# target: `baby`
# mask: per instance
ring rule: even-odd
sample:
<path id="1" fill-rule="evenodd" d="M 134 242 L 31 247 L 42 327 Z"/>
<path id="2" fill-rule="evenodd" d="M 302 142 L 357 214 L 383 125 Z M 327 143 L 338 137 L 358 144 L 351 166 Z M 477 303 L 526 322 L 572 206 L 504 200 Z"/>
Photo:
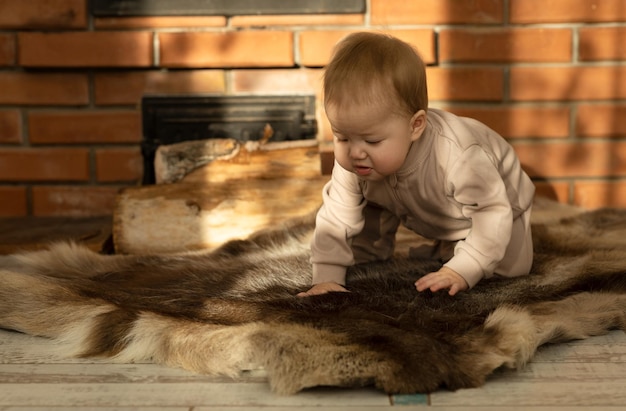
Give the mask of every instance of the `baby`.
<path id="1" fill-rule="evenodd" d="M 388 259 L 393 253 L 397 228 L 401 224 L 437 244 L 420 256 L 440 259 L 444 265 L 437 271 L 426 275 L 415 283 L 417 291 L 447 289 L 450 296 L 472 287 L 482 279 L 496 274 L 509 277 L 528 274 L 533 260 L 530 216 L 535 187 L 529 177 L 525 174 L 513 149 L 501 136 L 480 122 L 428 107 L 425 65 L 414 49 L 403 41 L 383 34 L 353 33 L 338 44 L 324 75 L 324 104 L 334 137 L 335 162 L 331 179 L 323 191 L 323 205 L 317 214 L 315 231 L 311 246 L 313 271 L 312 288 L 297 295 L 307 296 L 334 291 L 345 291 L 346 268 L 356 263 Z"/>

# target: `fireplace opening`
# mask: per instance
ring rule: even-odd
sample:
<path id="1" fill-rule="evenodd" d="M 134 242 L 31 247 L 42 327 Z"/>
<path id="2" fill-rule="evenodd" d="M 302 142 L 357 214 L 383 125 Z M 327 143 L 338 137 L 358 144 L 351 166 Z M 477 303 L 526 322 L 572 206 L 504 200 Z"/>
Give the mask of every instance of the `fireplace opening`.
<path id="1" fill-rule="evenodd" d="M 174 16 L 197 15 L 223 15 L 227 16 L 240 15 L 298 14 L 338 14 L 365 13 L 365 0 L 343 0 L 337 1 L 323 0 L 178 0 L 91 0 L 91 13 L 95 17 L 147 16 Z"/>
<path id="2" fill-rule="evenodd" d="M 144 166 L 142 184 L 147 185 L 155 183 L 154 159 L 159 146 L 194 140 L 200 140 L 216 138 L 231 138 L 242 142 L 259 140 L 264 137 L 268 126 L 272 128 L 272 142 L 315 139 L 318 131 L 315 115 L 315 95 L 291 96 L 255 96 L 145 96 L 142 100 L 142 114 L 143 138 L 141 144 Z"/>

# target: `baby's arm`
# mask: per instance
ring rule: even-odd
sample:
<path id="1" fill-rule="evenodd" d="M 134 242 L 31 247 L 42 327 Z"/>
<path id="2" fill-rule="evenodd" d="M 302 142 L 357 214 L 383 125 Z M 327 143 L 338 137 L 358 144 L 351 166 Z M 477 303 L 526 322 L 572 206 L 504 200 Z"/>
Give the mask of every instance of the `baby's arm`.
<path id="1" fill-rule="evenodd" d="M 443 289 L 449 289 L 449 295 L 453 296 L 460 291 L 463 291 L 469 288 L 468 284 L 462 276 L 450 268 L 444 266 L 437 272 L 430 273 L 416 281 L 415 285 L 417 290 L 421 292 L 429 288 L 432 293 Z"/>
<path id="2" fill-rule="evenodd" d="M 347 268 L 355 262 L 349 239 L 360 233 L 364 225 L 363 209 L 366 204 L 357 178 L 355 174 L 344 169 L 335 161 L 331 180 L 325 186 L 322 192 L 323 204 L 317 214 L 314 235 L 311 243 L 312 281 L 313 285 L 308 291 L 299 293 L 299 297 L 309 296 L 327 293 L 333 291 L 348 292 L 343 286 Z"/>

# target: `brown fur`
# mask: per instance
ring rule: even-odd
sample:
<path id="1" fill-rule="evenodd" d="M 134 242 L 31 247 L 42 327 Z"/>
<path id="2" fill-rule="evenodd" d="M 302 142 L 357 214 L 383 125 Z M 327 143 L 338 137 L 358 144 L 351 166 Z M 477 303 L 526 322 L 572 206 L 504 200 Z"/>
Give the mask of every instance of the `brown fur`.
<path id="1" fill-rule="evenodd" d="M 230 242 L 213 252 L 152 256 L 102 256 L 74 244 L 57 244 L 44 251 L 0 257 L 0 326 L 63 341 L 67 355 L 112 357 L 120 361 L 153 361 L 204 373 L 234 376 L 252 365 L 266 368 L 273 390 L 282 393 L 294 393 L 305 388 L 320 385 L 351 386 L 374 385 L 389 393 L 429 392 L 444 387 L 451 389 L 480 386 L 493 371 L 501 366 L 518 367 L 531 360 L 539 345 L 602 334 L 613 328 L 626 329 L 626 211 L 606 209 L 534 225 L 536 256 L 532 274 L 523 278 L 483 280 L 471 291 L 451 297 L 444 293 L 415 292 L 414 280 L 438 267 L 438 262 L 401 259 L 352 267 L 348 277 L 349 293 L 335 293 L 302 299 L 294 295 L 310 286 L 309 241 L 313 219 L 287 222 L 284 227 L 258 233 L 247 240 Z"/>

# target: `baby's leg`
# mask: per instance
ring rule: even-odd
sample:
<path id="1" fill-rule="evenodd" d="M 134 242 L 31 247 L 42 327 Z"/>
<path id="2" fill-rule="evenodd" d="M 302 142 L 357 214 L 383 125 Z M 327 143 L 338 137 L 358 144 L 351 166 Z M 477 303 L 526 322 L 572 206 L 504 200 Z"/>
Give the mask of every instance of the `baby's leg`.
<path id="1" fill-rule="evenodd" d="M 529 274 L 533 259 L 533 246 L 530 221 L 531 208 L 513 221 L 512 233 L 510 242 L 508 246 L 503 259 L 495 270 L 495 273 L 507 277 L 514 277 Z"/>
<path id="2" fill-rule="evenodd" d="M 354 255 L 355 263 L 362 263 L 388 259 L 392 257 L 395 246 L 395 236 L 400 222 L 398 218 L 389 211 L 374 204 L 368 203 L 364 208 L 363 213 L 365 220 L 365 224 L 363 230 L 352 241 L 352 250 Z"/>

